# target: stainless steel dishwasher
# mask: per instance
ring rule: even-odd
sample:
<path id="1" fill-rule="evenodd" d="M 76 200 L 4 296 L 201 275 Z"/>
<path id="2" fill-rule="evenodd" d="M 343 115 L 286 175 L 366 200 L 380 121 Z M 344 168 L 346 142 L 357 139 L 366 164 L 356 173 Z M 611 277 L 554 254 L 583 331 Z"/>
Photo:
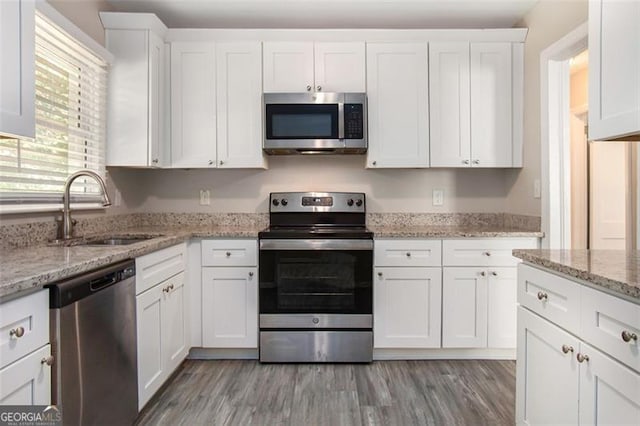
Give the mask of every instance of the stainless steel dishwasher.
<path id="1" fill-rule="evenodd" d="M 64 425 L 93 425 L 97 424 L 124 425 L 133 424 L 137 415 L 137 360 L 135 294 L 135 262 L 128 260 L 50 285 L 50 297 L 51 341 L 54 366 L 52 373 L 52 403 L 61 407 Z"/>

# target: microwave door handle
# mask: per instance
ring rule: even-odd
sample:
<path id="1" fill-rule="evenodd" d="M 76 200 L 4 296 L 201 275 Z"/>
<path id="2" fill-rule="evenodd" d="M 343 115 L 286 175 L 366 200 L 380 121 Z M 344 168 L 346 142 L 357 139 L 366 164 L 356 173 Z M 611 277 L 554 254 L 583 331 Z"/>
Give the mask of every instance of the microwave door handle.
<path id="1" fill-rule="evenodd" d="M 345 138 L 344 133 L 344 103 L 340 102 L 339 104 L 338 102 L 338 137 L 341 141 Z"/>

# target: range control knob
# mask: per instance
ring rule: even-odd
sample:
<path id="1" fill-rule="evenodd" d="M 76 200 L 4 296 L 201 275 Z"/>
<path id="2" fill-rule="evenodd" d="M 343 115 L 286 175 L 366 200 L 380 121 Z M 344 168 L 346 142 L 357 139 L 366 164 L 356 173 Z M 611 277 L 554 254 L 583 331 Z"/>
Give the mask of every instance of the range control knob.
<path id="1" fill-rule="evenodd" d="M 349 206 L 353 206 L 354 205 L 354 201 L 353 199 L 349 199 L 347 202 L 348 207 Z"/>
<path id="2" fill-rule="evenodd" d="M 283 198 L 281 201 L 282 206 L 287 206 L 288 202 L 287 199 Z"/>
<path id="3" fill-rule="evenodd" d="M 273 199 L 272 203 L 274 206 L 278 206 L 280 204 L 278 200 L 277 199 Z"/>
<path id="4" fill-rule="evenodd" d="M 356 206 L 359 207 L 361 207 L 363 205 L 363 201 L 362 199 L 358 199 L 356 202 Z"/>

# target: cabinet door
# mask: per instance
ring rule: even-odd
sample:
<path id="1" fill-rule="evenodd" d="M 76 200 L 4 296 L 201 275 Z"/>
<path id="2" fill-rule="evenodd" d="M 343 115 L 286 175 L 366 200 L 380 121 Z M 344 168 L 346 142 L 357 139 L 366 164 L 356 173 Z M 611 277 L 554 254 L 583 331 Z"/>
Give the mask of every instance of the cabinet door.
<path id="1" fill-rule="evenodd" d="M 218 268 L 202 268 L 202 308 L 203 316 L 202 320 L 203 346 L 213 348 L 258 348 L 258 301 L 257 268 L 253 267 L 245 268 L 232 268 L 220 267 Z"/>
<path id="2" fill-rule="evenodd" d="M 441 310 L 441 303 L 442 281 L 440 268 L 415 268 L 390 267 L 386 268 L 375 268 L 374 283 L 374 348 L 440 348 Z"/>
<path id="3" fill-rule="evenodd" d="M 429 43 L 429 81 L 430 103 L 430 150 L 432 167 L 466 167 L 470 166 L 471 146 L 470 119 L 470 69 L 469 42 L 459 43 Z"/>
<path id="4" fill-rule="evenodd" d="M 0 370 L 0 405 L 49 405 L 51 401 L 51 367 L 42 361 L 51 355 L 50 346 L 48 344 Z"/>
<path id="5" fill-rule="evenodd" d="M 325 92 L 357 92 L 362 93 L 366 92 L 365 71 L 365 42 L 336 42 L 334 43 L 324 42 L 322 43 L 315 43 L 314 47 L 315 69 L 315 90 Z"/>
<path id="6" fill-rule="evenodd" d="M 220 42 L 216 46 L 217 125 L 217 155 L 219 168 L 260 167 L 265 167 L 265 162 L 262 150 L 262 52 L 260 42 L 250 42 L 240 43 Z"/>
<path id="7" fill-rule="evenodd" d="M 600 352 L 587 344 L 581 343 L 580 354 L 588 356 L 588 361 L 583 361 L 580 365 L 580 401 L 579 416 L 580 424 L 601 425 L 625 424 L 632 425 L 640 424 L 640 374 L 620 364 L 612 358 Z"/>
<path id="8" fill-rule="evenodd" d="M 313 42 L 265 42 L 263 45 L 263 76 L 264 92 L 301 92 L 313 90 L 314 82 L 314 65 Z"/>
<path id="9" fill-rule="evenodd" d="M 168 163 L 164 157 L 164 125 L 165 121 L 164 112 L 165 98 L 164 94 L 165 88 L 165 49 L 163 40 L 158 36 L 152 32 L 148 32 L 149 40 L 149 59 L 148 63 L 149 87 L 148 109 L 149 113 L 148 124 L 149 127 L 148 132 L 149 141 L 148 154 L 148 162 L 151 167 L 159 167 L 164 166 Z"/>
<path id="10" fill-rule="evenodd" d="M 216 126 L 215 49 L 213 43 L 177 42 L 171 44 L 171 167 L 176 168 L 216 167 Z"/>
<path id="11" fill-rule="evenodd" d="M 577 354 L 579 347 L 579 340 L 542 318 L 519 306 L 518 311 L 518 334 L 516 376 L 516 423 L 532 425 L 545 424 L 578 424 L 578 396 L 579 384 Z"/>
<path id="12" fill-rule="evenodd" d="M 138 374 L 138 405 L 140 410 L 160 387 L 166 378 L 164 358 L 163 331 L 163 319 L 165 306 L 163 302 L 163 296 L 166 292 L 161 283 L 136 297 L 136 303 Z"/>
<path id="13" fill-rule="evenodd" d="M 509 167 L 513 166 L 512 151 L 512 111 L 512 53 L 511 43 L 471 43 L 471 73 L 470 77 L 471 87 L 471 167 Z"/>
<path id="14" fill-rule="evenodd" d="M 517 329 L 516 325 L 517 321 L 517 267 L 505 267 L 503 268 L 491 268 L 488 270 L 487 299 L 487 347 L 492 348 L 515 348 L 517 339 Z"/>
<path id="15" fill-rule="evenodd" d="M 476 268 L 443 268 L 442 335 L 442 346 L 449 348 L 481 348 L 487 346 L 487 284 L 486 271 Z"/>
<path id="16" fill-rule="evenodd" d="M 166 367 L 166 376 L 168 376 L 177 368 L 187 355 L 189 347 L 187 340 L 188 331 L 187 328 L 187 296 L 184 277 L 184 273 L 181 273 L 160 284 L 163 289 L 167 289 L 163 292 L 163 298 L 164 308 L 162 322 L 162 334 L 164 347 L 162 351 L 165 357 Z"/>
<path id="17" fill-rule="evenodd" d="M 640 6 L 640 2 L 634 1 L 593 0 L 589 3 L 589 139 L 593 140 L 613 138 L 640 132 L 640 58 Z"/>
<path id="18" fill-rule="evenodd" d="M 35 13 L 33 0 L 2 0 L 0 4 L 0 52 L 2 52 L 2 72 L 0 72 L 0 134 L 4 134 L 35 138 Z"/>
<path id="19" fill-rule="evenodd" d="M 429 133 L 428 48 L 426 43 L 367 43 L 367 81 L 369 137 L 369 146 L 367 158 L 367 167 L 397 168 L 410 167 L 429 167 Z"/>

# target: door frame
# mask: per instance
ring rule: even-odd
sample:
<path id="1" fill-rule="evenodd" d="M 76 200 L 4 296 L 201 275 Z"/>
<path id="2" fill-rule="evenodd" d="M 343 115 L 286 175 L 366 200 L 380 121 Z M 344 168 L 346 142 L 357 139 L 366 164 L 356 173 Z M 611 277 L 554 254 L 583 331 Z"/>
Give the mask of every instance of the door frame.
<path id="1" fill-rule="evenodd" d="M 571 248 L 571 227 L 569 163 L 569 131 L 570 127 L 569 114 L 569 59 L 588 47 L 588 23 L 585 22 L 543 51 L 540 56 L 540 125 L 542 198 L 541 203 L 542 210 L 541 223 L 544 234 L 542 241 L 542 248 L 564 249 Z"/>

